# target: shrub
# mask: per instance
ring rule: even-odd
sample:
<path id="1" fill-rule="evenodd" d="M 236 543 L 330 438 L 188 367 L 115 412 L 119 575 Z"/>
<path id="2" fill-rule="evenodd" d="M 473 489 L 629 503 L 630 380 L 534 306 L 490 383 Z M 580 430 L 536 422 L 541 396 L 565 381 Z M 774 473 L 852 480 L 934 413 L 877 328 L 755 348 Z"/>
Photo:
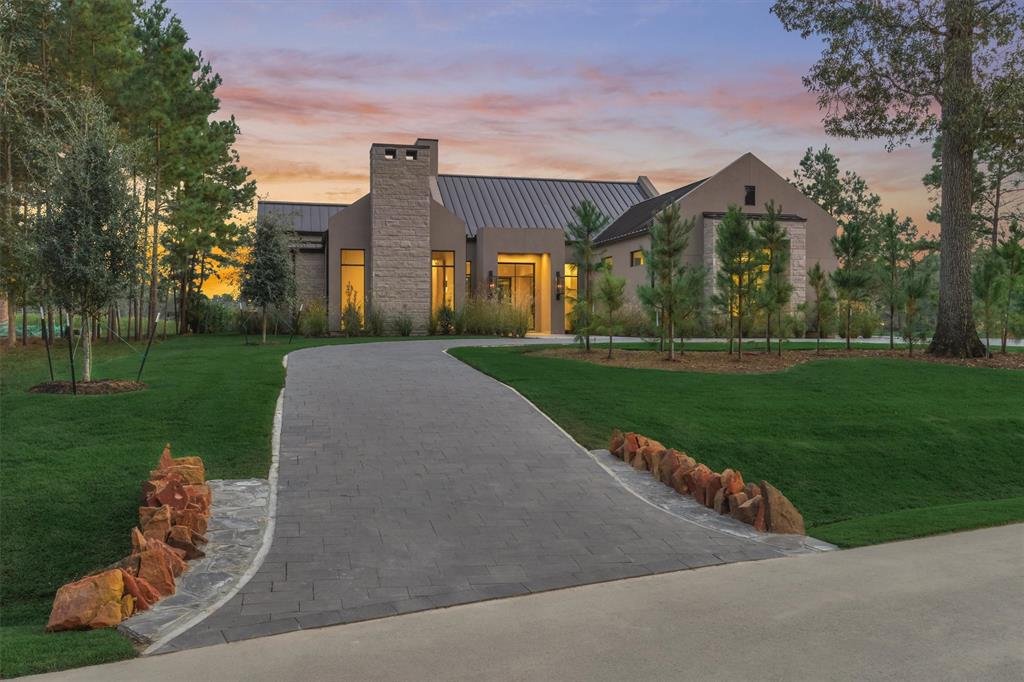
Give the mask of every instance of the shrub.
<path id="1" fill-rule="evenodd" d="M 398 335 L 405 337 L 411 336 L 414 325 L 412 318 L 404 308 L 403 311 L 394 317 L 394 324 Z"/>
<path id="2" fill-rule="evenodd" d="M 342 313 L 341 322 L 341 330 L 346 337 L 359 336 L 362 324 L 362 316 L 355 302 L 349 301 L 345 306 Z"/>
<path id="3" fill-rule="evenodd" d="M 657 337 L 661 334 L 655 324 L 643 307 L 636 303 L 627 303 L 616 315 L 618 324 L 622 335 L 627 336 L 648 338 Z"/>
<path id="4" fill-rule="evenodd" d="M 366 331 L 370 336 L 377 337 L 382 337 L 385 333 L 386 319 L 383 310 L 371 303 L 367 305 L 365 321 L 365 327 Z"/>
<path id="5" fill-rule="evenodd" d="M 452 324 L 458 333 L 524 337 L 530 326 L 530 313 L 527 307 L 518 307 L 507 301 L 502 301 L 496 298 L 470 297 L 458 313 L 453 316 Z"/>
<path id="6" fill-rule="evenodd" d="M 300 332 L 306 336 L 318 337 L 328 335 L 328 318 L 327 309 L 325 305 L 322 301 L 314 300 L 306 304 L 302 311 L 300 319 Z"/>
<path id="7" fill-rule="evenodd" d="M 851 322 L 851 336 L 866 338 L 879 334 L 882 326 L 881 317 L 873 310 L 867 307 L 859 308 L 855 308 Z"/>
<path id="8" fill-rule="evenodd" d="M 453 309 L 446 305 L 444 305 L 431 316 L 430 330 L 430 334 L 449 335 L 455 332 L 455 313 Z"/>

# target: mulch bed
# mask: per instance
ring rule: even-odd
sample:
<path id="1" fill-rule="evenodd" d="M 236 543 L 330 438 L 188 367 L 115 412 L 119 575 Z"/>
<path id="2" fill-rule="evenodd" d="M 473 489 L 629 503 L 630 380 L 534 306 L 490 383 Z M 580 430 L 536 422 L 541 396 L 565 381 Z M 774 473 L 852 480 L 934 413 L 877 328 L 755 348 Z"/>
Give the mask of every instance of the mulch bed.
<path id="1" fill-rule="evenodd" d="M 148 386 L 141 382 L 125 380 L 97 380 L 88 382 L 77 382 L 77 393 L 87 395 L 104 395 L 144 390 Z M 42 383 L 30 388 L 29 393 L 72 394 L 72 385 L 70 381 L 55 381 Z"/>
<path id="2" fill-rule="evenodd" d="M 888 358 L 974 367 L 985 367 L 1024 370 L 1024 353 L 995 354 L 992 358 L 955 359 L 930 356 L 916 349 L 913 356 L 909 356 L 906 350 L 864 350 L 822 349 L 818 355 L 814 350 L 783 350 L 781 358 L 775 353 L 766 353 L 762 350 L 754 351 L 744 350 L 742 361 L 736 355 L 721 351 L 690 351 L 677 355 L 675 362 L 667 360 L 667 353 L 656 351 L 615 349 L 610 360 L 607 356 L 607 348 L 595 347 L 590 353 L 575 347 L 546 349 L 531 352 L 539 356 L 588 361 L 603 366 L 717 373 L 757 374 L 774 372 L 817 360 L 855 357 Z"/>

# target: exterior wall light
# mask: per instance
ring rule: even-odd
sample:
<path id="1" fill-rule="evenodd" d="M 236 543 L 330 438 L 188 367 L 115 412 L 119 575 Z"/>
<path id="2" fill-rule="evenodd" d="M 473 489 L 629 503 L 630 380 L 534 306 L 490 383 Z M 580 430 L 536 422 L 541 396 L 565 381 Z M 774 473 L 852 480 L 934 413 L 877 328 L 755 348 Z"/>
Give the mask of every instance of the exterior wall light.
<path id="1" fill-rule="evenodd" d="M 565 288 L 564 279 L 560 271 L 556 271 L 555 276 L 556 300 L 561 300 L 565 292 Z"/>

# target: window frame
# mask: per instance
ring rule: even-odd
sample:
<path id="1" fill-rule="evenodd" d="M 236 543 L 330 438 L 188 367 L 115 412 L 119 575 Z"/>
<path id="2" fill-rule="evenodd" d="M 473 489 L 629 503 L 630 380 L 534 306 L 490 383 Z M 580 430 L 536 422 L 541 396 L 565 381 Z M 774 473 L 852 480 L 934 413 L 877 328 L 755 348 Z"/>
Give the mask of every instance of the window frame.
<path id="1" fill-rule="evenodd" d="M 756 185 L 745 185 L 744 190 L 745 195 L 744 198 L 744 206 L 756 206 Z"/>
<path id="2" fill-rule="evenodd" d="M 642 249 L 638 249 L 630 252 L 630 267 L 638 267 L 646 265 L 646 260 Z"/>

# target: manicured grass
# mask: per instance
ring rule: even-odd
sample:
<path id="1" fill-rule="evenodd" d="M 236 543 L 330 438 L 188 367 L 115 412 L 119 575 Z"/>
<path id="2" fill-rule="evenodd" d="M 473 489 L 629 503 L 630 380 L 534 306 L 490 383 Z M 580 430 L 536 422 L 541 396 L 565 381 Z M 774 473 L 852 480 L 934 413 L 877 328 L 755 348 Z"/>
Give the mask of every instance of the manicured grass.
<path id="1" fill-rule="evenodd" d="M 729 375 L 607 367 L 586 362 L 533 356 L 524 348 L 456 348 L 450 353 L 520 391 L 588 448 L 605 447 L 612 427 L 640 432 L 693 455 L 717 471 L 729 466 L 741 470 L 747 480 L 767 479 L 781 489 L 802 511 L 811 534 L 847 547 L 1024 520 L 1024 372 L 867 358 L 822 360 L 772 374 Z"/>
<path id="2" fill-rule="evenodd" d="M 269 464 L 273 409 L 285 375 L 280 359 L 285 353 L 307 346 L 368 340 L 295 340 L 290 346 L 282 336 L 266 346 L 245 346 L 240 336 L 171 338 L 153 346 L 143 379 L 150 387 L 143 392 L 104 396 L 69 396 L 26 393 L 26 388 L 49 379 L 44 349 L 39 344 L 0 355 L 0 441 L 2 449 L 0 512 L 0 675 L 7 677 L 121 659 L 135 654 L 128 641 L 113 631 L 46 634 L 42 631 L 57 587 L 109 564 L 129 552 L 129 529 L 136 523 L 139 485 L 156 463 L 164 443 L 171 442 L 176 455 L 197 454 L 205 459 L 208 478 L 266 477 Z M 95 378 L 135 378 L 141 348 L 100 343 L 94 368 Z M 68 379 L 66 347 L 53 349 L 59 379 Z"/>

